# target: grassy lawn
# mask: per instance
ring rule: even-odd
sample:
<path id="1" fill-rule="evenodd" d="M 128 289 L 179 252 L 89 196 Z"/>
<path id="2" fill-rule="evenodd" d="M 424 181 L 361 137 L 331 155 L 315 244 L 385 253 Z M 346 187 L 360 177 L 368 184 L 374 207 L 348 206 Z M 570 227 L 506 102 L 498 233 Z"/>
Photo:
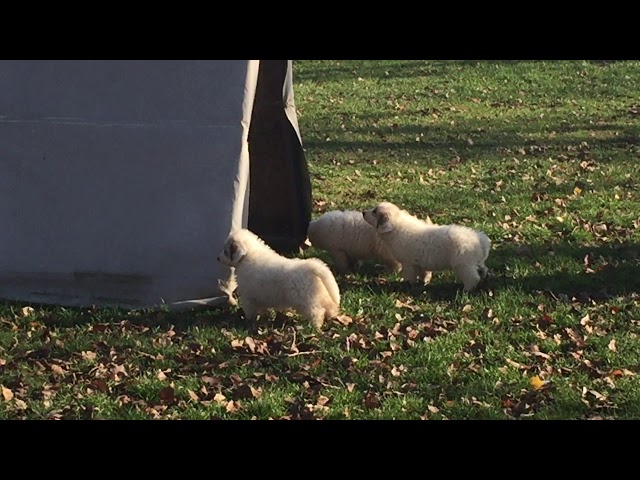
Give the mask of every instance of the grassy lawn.
<path id="1" fill-rule="evenodd" d="M 487 264 L 492 274 L 477 293 L 465 294 L 450 272 L 436 273 L 428 287 L 409 287 L 374 263 L 366 265 L 356 274 L 339 277 L 345 316 L 329 323 L 320 334 L 294 316 L 280 314 L 248 325 L 237 309 L 190 312 L 129 312 L 112 309 L 69 309 L 0 302 L 0 418 L 233 419 L 270 418 L 385 419 L 535 419 L 640 418 L 640 184 L 640 62 L 320 61 L 295 61 L 294 80 L 299 122 L 313 183 L 314 217 L 332 209 L 363 209 L 385 199 L 438 223 L 460 223 L 485 231 L 494 245 Z M 305 253 L 331 261 L 323 252 L 311 249 Z"/>

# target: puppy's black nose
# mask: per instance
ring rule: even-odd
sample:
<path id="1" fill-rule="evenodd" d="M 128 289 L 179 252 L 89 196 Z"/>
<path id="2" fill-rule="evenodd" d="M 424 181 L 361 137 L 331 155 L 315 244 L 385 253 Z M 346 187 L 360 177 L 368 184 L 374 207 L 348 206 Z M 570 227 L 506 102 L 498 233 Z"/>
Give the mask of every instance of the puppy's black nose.
<path id="1" fill-rule="evenodd" d="M 216 258 L 218 262 L 219 260 L 220 262 L 220 257 L 219 256 Z"/>
<path id="2" fill-rule="evenodd" d="M 364 218 L 366 215 L 366 211 L 362 211 L 362 214 Z"/>

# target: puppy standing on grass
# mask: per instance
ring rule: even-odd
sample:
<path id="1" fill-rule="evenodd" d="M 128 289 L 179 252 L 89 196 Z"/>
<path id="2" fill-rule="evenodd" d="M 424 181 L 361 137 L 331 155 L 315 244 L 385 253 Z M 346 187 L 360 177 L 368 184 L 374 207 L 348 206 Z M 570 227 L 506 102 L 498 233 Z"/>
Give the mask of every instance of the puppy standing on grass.
<path id="1" fill-rule="evenodd" d="M 332 211 L 324 214 L 309 224 L 308 233 L 308 239 L 314 247 L 328 251 L 335 263 L 336 272 L 343 274 L 347 273 L 354 267 L 358 260 L 378 259 L 384 262 L 391 271 L 399 271 L 401 267 L 400 263 L 396 261 L 388 247 L 377 236 L 374 228 L 364 221 L 361 212 L 355 211 Z"/>
<path id="2" fill-rule="evenodd" d="M 374 228 L 365 221 L 361 212 L 357 211 L 329 211 L 310 223 L 308 230 L 308 237 L 310 242 L 314 247 L 328 251 L 335 263 L 336 272 L 343 274 L 351 270 L 359 260 L 381 260 L 391 272 L 400 272 L 401 264 L 395 259 L 390 249 L 379 236 Z M 425 221 L 431 225 L 431 220 L 428 216 Z"/>
<path id="3" fill-rule="evenodd" d="M 428 224 L 389 202 L 381 202 L 374 209 L 361 212 L 366 222 L 375 227 L 380 237 L 390 249 L 394 256 L 402 265 L 402 275 L 405 280 L 413 283 L 417 278 L 424 279 L 427 271 L 453 270 L 459 280 L 463 282 L 465 292 L 475 288 L 482 278 L 486 276 L 488 270 L 484 263 L 488 257 L 491 245 L 490 239 L 484 233 L 464 226 Z"/>
<path id="4" fill-rule="evenodd" d="M 339 288 L 331 271 L 321 260 L 315 258 L 305 259 L 292 259 L 284 257 L 275 252 L 250 230 L 243 229 L 232 231 L 225 243 L 223 251 L 217 260 L 235 269 L 239 300 L 247 319 L 253 319 L 270 308 L 277 310 L 294 309 L 320 330 L 325 319 L 333 318 L 339 314 L 340 297 Z"/>

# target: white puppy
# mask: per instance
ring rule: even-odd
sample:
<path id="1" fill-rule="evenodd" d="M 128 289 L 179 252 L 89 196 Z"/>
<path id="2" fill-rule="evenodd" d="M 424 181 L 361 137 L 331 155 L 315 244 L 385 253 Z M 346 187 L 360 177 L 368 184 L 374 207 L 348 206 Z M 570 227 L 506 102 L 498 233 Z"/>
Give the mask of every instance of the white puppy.
<path id="1" fill-rule="evenodd" d="M 334 261 L 337 273 L 347 273 L 359 260 L 380 260 L 386 265 L 390 271 L 399 272 L 402 265 L 395 259 L 389 248 L 378 235 L 375 229 L 365 221 L 361 212 L 357 211 L 331 211 L 324 214 L 309 224 L 308 233 L 308 239 L 314 247 L 328 251 Z M 430 224 L 431 220 L 428 216 L 426 222 Z"/>
<path id="2" fill-rule="evenodd" d="M 309 224 L 308 233 L 308 238 L 311 244 L 316 248 L 328 251 L 334 261 L 337 273 L 346 273 L 352 269 L 358 260 L 368 260 L 377 259 L 382 261 L 393 271 L 399 271 L 401 266 L 393 257 L 388 247 L 378 237 L 375 230 L 364 220 L 361 212 L 355 211 L 332 211 L 324 214 Z"/>
<path id="3" fill-rule="evenodd" d="M 250 230 L 242 229 L 231 232 L 224 245 L 224 249 L 217 260 L 235 269 L 238 297 L 247 319 L 251 319 L 270 308 L 277 310 L 294 309 L 320 329 L 325 319 L 333 318 L 339 314 L 340 297 L 339 288 L 331 271 L 321 260 L 315 258 L 307 259 L 292 259 L 284 257 L 275 252 Z"/>
<path id="4" fill-rule="evenodd" d="M 405 280 L 413 282 L 418 278 L 423 279 L 426 271 L 453 270 L 459 280 L 463 282 L 465 291 L 469 291 L 476 287 L 482 278 L 486 276 L 488 270 L 484 263 L 490 253 L 491 241 L 484 233 L 464 226 L 428 224 L 389 202 L 381 202 L 373 209 L 362 212 L 364 219 L 371 225 L 375 227 L 380 237 L 390 249 L 394 256 L 402 265 L 402 273 Z"/>

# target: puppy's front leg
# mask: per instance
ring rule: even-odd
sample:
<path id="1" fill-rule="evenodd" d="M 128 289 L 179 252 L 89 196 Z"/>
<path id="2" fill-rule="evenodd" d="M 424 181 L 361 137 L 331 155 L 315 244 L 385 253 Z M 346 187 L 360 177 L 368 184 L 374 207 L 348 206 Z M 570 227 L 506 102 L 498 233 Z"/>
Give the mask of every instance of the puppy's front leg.
<path id="1" fill-rule="evenodd" d="M 350 260 L 346 253 L 342 251 L 332 251 L 331 255 L 335 263 L 336 272 L 340 274 L 345 274 L 349 273 L 351 269 Z"/>
<path id="2" fill-rule="evenodd" d="M 403 264 L 402 267 L 402 274 L 403 280 L 412 284 L 416 282 L 418 275 L 414 266 L 415 265 L 409 265 Z"/>
<path id="3" fill-rule="evenodd" d="M 259 313 L 259 309 L 255 303 L 250 300 L 244 300 L 246 301 L 241 301 L 241 305 L 244 312 L 245 319 L 251 321 L 255 321 Z"/>

